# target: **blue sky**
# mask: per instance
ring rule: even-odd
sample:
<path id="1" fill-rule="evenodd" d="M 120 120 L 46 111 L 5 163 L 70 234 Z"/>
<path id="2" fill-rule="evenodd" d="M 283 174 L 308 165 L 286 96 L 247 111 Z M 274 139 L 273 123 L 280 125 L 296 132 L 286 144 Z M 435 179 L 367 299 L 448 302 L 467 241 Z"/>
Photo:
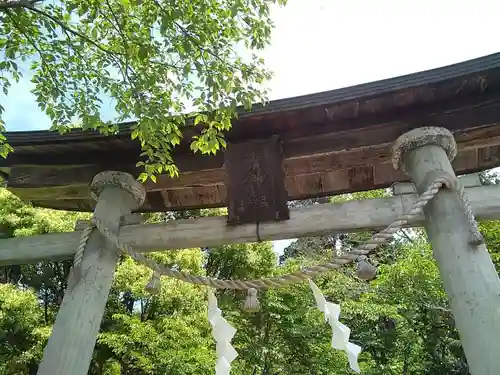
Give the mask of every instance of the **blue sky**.
<path id="1" fill-rule="evenodd" d="M 422 0 L 416 1 L 386 0 L 290 0 L 286 8 L 276 8 L 273 12 L 276 28 L 273 33 L 272 45 L 263 53 L 269 67 L 276 75 L 270 83 L 271 99 L 282 98 L 328 90 L 396 76 L 450 64 L 499 51 L 498 36 L 498 18 L 500 3 L 494 0 Z M 31 86 L 28 77 L 12 88 L 8 98 L 0 96 L 0 101 L 6 110 L 5 115 L 7 129 L 11 131 L 45 129 L 50 125 L 47 117 L 41 113 L 29 91 Z M 277 241 L 274 246 L 279 253 L 289 241 Z"/>

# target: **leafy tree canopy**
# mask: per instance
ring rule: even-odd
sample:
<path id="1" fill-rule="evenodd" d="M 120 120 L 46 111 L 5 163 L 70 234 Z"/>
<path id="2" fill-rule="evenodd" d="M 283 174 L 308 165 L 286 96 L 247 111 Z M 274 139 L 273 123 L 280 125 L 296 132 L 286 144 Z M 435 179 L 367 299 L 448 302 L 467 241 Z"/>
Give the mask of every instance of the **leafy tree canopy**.
<path id="1" fill-rule="evenodd" d="M 27 70 L 34 85 L 33 91 L 40 108 L 51 118 L 53 130 L 65 132 L 77 122 L 84 129 L 96 129 L 107 135 L 117 131 L 117 122 L 133 119 L 132 136 L 140 141 L 145 159 L 140 164 L 146 168 L 142 178 L 164 172 L 175 176 L 178 172 L 171 155 L 172 148 L 179 144 L 188 115 L 195 124 L 205 124 L 203 132 L 191 140 L 191 149 L 205 154 L 214 153 L 225 146 L 223 132 L 229 130 L 239 104 L 249 110 L 253 102 L 265 100 L 266 94 L 263 84 L 270 76 L 270 72 L 265 69 L 263 59 L 255 54 L 269 43 L 272 26 L 269 9 L 273 4 L 284 5 L 287 0 L 64 0 L 52 2 L 40 0 L 0 0 L 0 49 L 3 57 L 0 63 L 0 85 L 7 96 L 12 83 L 20 80 Z M 111 98 L 115 104 L 116 118 L 111 121 L 104 121 L 101 106 L 104 98 Z M 0 152 L 5 157 L 12 149 L 0 134 L 1 147 Z M 5 124 L 0 120 L 0 131 L 5 130 Z"/>

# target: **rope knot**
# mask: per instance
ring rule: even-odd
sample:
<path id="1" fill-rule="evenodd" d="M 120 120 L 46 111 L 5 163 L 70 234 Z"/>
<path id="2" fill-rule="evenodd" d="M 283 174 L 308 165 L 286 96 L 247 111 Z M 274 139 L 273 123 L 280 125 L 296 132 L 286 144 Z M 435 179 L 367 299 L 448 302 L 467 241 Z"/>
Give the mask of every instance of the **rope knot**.
<path id="1" fill-rule="evenodd" d="M 435 170 L 428 172 L 424 178 L 426 188 L 427 187 L 433 186 L 438 189 L 444 187 L 453 191 L 457 190 L 459 186 L 459 182 L 457 178 L 446 171 L 439 169 L 440 170 Z"/>
<path id="2" fill-rule="evenodd" d="M 437 180 L 441 180 L 444 186 L 451 190 L 457 190 L 459 187 L 459 182 L 458 178 L 455 177 L 446 172 L 442 171 L 441 170 L 442 176 Z"/>
<path id="3" fill-rule="evenodd" d="M 484 243 L 484 239 L 479 230 L 478 225 L 472 210 L 471 206 L 464 189 L 458 178 L 443 170 L 437 170 L 428 173 L 426 180 L 431 179 L 433 180 L 432 186 L 433 184 L 438 190 L 441 185 L 455 192 L 463 206 L 469 225 L 469 234 L 468 243 L 474 246 L 478 246 Z"/>

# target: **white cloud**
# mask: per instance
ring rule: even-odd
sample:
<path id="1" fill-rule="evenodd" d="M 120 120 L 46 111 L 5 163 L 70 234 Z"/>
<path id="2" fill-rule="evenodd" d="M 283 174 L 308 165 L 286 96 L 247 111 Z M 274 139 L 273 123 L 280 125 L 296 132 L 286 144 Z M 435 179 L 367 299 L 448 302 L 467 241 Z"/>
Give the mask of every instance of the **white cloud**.
<path id="1" fill-rule="evenodd" d="M 290 0 L 286 8 L 274 10 L 274 19 L 277 27 L 274 31 L 272 45 L 265 53 L 267 64 L 276 74 L 271 84 L 274 99 L 323 91 L 430 69 L 497 52 L 499 47 L 495 37 L 497 33 L 497 16 L 500 4 L 492 0 L 462 1 L 440 0 L 422 0 L 415 2 L 392 0 L 352 0 L 348 1 L 332 0 Z"/>

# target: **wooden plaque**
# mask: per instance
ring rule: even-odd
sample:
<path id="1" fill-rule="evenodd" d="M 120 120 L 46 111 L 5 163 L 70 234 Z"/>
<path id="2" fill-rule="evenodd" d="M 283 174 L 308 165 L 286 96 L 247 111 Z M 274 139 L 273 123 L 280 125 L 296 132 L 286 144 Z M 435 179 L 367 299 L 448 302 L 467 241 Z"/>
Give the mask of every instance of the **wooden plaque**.
<path id="1" fill-rule="evenodd" d="M 289 220 L 290 216 L 287 204 L 288 196 L 285 185 L 285 178 L 281 140 L 277 135 L 264 140 L 252 140 L 240 143 L 228 143 L 225 155 L 225 182 L 227 194 L 228 218 L 228 225 L 269 221 Z"/>

